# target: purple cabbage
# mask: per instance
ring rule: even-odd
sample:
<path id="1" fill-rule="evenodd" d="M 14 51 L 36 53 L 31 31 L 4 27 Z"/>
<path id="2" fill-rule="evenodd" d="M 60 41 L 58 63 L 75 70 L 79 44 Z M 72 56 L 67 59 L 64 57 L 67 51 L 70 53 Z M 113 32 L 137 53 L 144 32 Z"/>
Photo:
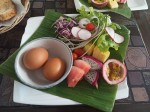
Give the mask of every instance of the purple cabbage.
<path id="1" fill-rule="evenodd" d="M 79 25 L 78 24 L 76 21 L 71 18 L 72 19 L 68 20 L 66 18 L 63 18 L 59 19 L 55 22 L 54 27 L 56 28 L 56 32 L 61 36 L 68 37 L 66 38 L 71 38 L 72 34 L 71 31 L 72 27 Z"/>

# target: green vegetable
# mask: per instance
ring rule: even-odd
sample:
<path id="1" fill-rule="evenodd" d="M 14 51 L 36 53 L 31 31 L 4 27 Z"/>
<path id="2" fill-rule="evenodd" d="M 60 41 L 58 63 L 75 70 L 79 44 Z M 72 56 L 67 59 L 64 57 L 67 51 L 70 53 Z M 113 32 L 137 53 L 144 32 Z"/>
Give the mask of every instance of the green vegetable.
<path id="1" fill-rule="evenodd" d="M 80 9 L 78 11 L 80 15 L 79 14 L 80 19 L 83 18 L 89 18 L 89 19 L 95 15 L 94 12 L 93 7 L 89 7 L 89 12 L 86 11 L 83 5 L 81 8 L 80 6 Z"/>
<path id="2" fill-rule="evenodd" d="M 114 30 L 121 29 L 120 25 L 116 23 L 112 23 L 109 27 L 113 28 Z"/>
<path id="3" fill-rule="evenodd" d="M 100 10 L 103 10 L 113 12 L 121 15 L 128 18 L 131 18 L 131 10 L 128 6 L 126 2 L 125 4 L 119 4 L 119 7 L 117 8 L 111 9 L 107 7 L 102 9 L 98 9 Z M 87 7 L 91 7 L 91 4 L 86 0 L 79 0 L 81 4 L 85 5 Z"/>
<path id="4" fill-rule="evenodd" d="M 96 44 L 96 47 L 97 45 L 100 50 L 101 51 L 106 52 L 104 51 L 109 51 L 109 48 L 115 48 L 113 49 L 118 50 L 119 46 L 119 45 L 114 42 L 109 36 L 110 35 L 104 34 L 100 36 Z"/>

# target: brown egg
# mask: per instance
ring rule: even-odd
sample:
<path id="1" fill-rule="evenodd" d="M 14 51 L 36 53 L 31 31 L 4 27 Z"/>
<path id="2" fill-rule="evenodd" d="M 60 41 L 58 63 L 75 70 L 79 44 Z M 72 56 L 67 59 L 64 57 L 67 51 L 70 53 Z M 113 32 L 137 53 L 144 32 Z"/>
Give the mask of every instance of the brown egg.
<path id="1" fill-rule="evenodd" d="M 66 66 L 65 68 L 65 62 L 63 61 L 59 58 L 53 58 L 49 60 L 49 62 L 48 60 L 44 66 L 43 71 L 43 75 L 44 73 L 45 78 L 51 81 L 55 81 L 61 78 L 65 71 Z"/>
<path id="2" fill-rule="evenodd" d="M 45 63 L 48 59 L 48 51 L 44 48 L 38 47 L 40 48 L 34 48 L 26 52 L 23 57 L 23 63 L 25 67 L 31 70 L 32 70 L 38 69 L 44 65 L 42 64 L 46 64 Z"/>

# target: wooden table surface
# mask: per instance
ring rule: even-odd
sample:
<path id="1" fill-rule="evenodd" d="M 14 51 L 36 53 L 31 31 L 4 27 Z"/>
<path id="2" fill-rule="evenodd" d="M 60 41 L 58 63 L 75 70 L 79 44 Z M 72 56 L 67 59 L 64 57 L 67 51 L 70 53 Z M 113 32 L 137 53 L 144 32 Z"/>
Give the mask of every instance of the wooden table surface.
<path id="1" fill-rule="evenodd" d="M 150 9 L 142 11 L 137 11 L 133 12 L 135 21 L 136 21 L 138 26 L 139 26 L 139 29 L 141 33 L 142 38 L 145 44 L 145 48 L 146 47 L 149 54 L 150 54 Z M 150 0 L 146 0 L 148 5 L 149 7 L 150 5 Z"/>
<path id="2" fill-rule="evenodd" d="M 117 100 L 114 107 L 113 112 L 150 112 L 150 58 L 147 52 L 148 51 L 150 55 L 150 39 L 149 41 L 150 35 L 150 9 L 146 10 L 140 11 L 134 11 L 131 19 L 127 19 L 123 17 L 113 13 L 108 13 L 112 16 L 112 20 L 114 21 L 125 25 L 130 29 L 131 33 L 131 38 L 128 49 L 127 48 L 127 53 L 125 61 L 128 71 L 127 80 L 128 78 L 129 93 L 129 97 L 121 100 Z M 65 14 L 66 13 L 70 14 L 71 13 L 77 13 L 75 9 L 74 3 L 73 0 L 30 0 L 31 6 L 30 10 L 26 16 L 21 22 L 21 23 L 11 30 L 6 33 L 2 34 L 0 34 L 0 63 L 4 62 L 15 50 L 19 48 L 21 40 L 22 35 L 24 31 L 28 18 L 38 16 L 43 16 L 44 14 L 48 9 L 57 11 Z M 13 82 L 15 82 L 4 74 L 0 74 L 0 112 L 56 112 L 100 112 L 100 111 L 85 105 L 73 106 L 37 106 L 14 103 L 12 99 L 13 99 Z M 150 0 L 147 0 L 148 5 L 150 6 Z"/>

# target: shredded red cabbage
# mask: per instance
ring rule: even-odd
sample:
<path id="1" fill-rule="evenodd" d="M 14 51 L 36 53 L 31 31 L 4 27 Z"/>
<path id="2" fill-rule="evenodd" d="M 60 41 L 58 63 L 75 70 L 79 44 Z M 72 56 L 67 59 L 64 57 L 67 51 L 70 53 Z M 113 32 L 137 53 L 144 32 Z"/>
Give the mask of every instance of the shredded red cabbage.
<path id="1" fill-rule="evenodd" d="M 60 19 L 59 19 L 55 22 L 54 27 L 56 28 L 56 32 L 61 36 L 68 37 L 66 38 L 71 38 L 72 36 L 72 35 L 71 31 L 72 27 L 79 25 L 78 24 L 76 21 L 71 18 L 70 18 L 67 20 L 66 18 L 62 18 Z"/>

